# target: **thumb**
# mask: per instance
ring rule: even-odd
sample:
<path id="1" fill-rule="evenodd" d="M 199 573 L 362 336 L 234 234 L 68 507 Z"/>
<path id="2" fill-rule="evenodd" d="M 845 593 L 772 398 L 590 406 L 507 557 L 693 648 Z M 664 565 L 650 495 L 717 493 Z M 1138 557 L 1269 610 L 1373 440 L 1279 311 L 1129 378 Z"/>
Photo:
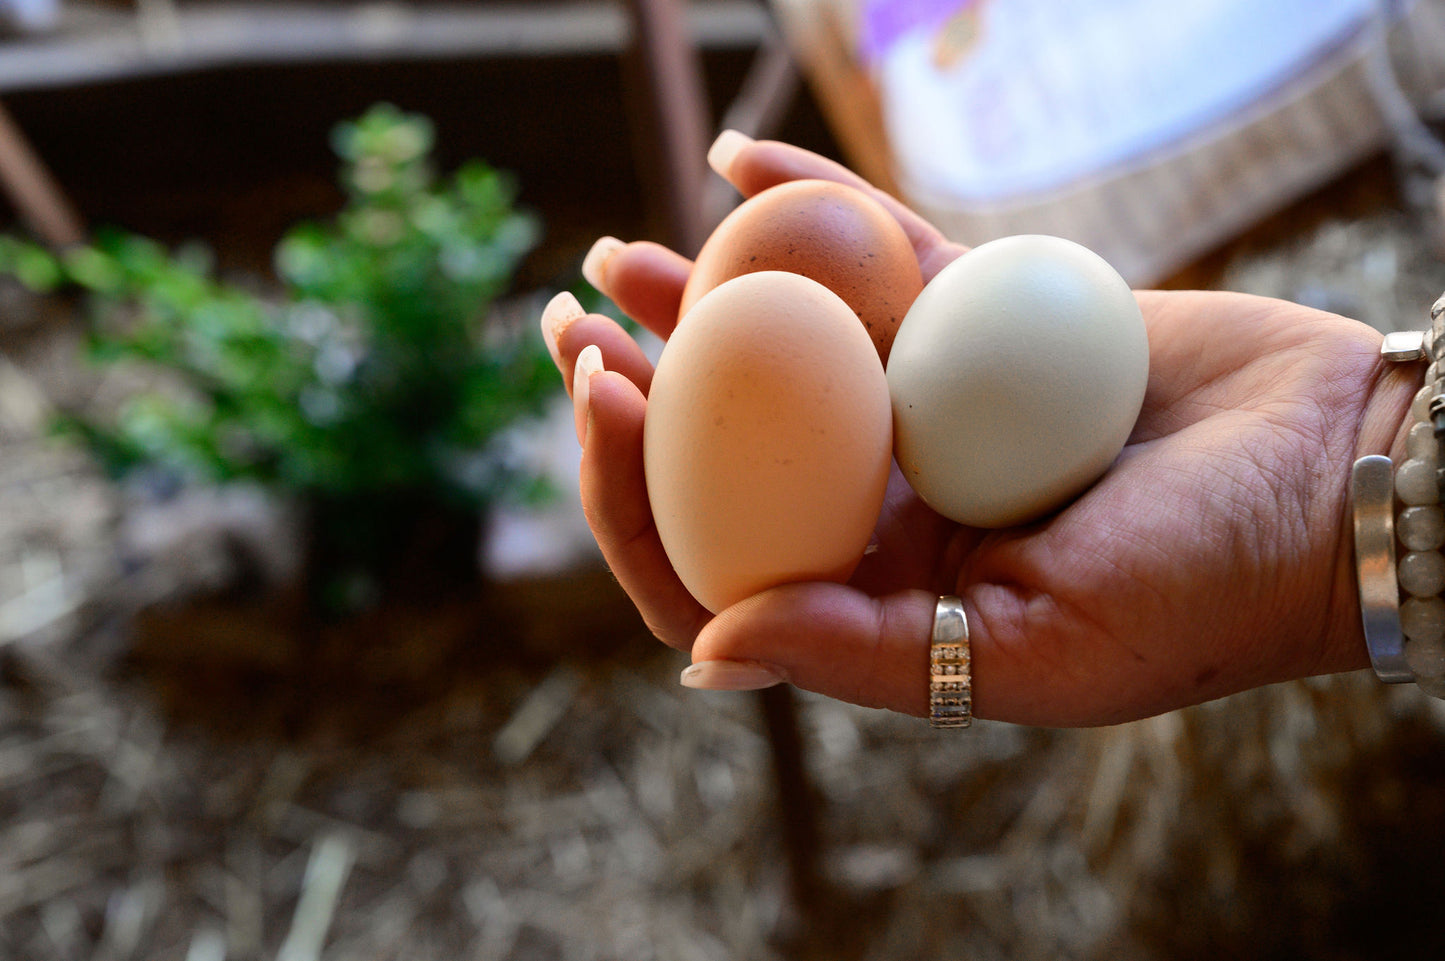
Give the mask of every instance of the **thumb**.
<path id="1" fill-rule="evenodd" d="M 684 672 L 683 683 L 702 688 L 767 686 L 770 675 L 810 691 L 852 703 L 922 716 L 927 715 L 931 633 L 937 595 L 922 591 L 906 591 L 875 598 L 849 587 L 833 583 L 812 582 L 779 586 L 734 604 L 717 615 L 700 632 L 692 649 L 693 666 Z"/>

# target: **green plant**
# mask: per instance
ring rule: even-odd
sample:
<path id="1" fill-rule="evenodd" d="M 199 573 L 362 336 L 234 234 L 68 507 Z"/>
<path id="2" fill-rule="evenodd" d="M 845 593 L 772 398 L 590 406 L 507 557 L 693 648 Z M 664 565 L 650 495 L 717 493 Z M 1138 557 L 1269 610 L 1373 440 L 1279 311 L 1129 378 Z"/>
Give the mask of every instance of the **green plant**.
<path id="1" fill-rule="evenodd" d="M 537 219 L 516 209 L 512 180 L 481 162 L 470 162 L 442 180 L 432 170 L 433 128 L 427 119 L 380 104 L 333 131 L 347 202 L 333 219 L 294 227 L 275 247 L 276 290 L 267 293 L 216 278 L 211 257 L 197 245 L 170 251 L 152 240 L 112 230 L 92 243 L 57 256 L 16 238 L 0 238 L 0 268 L 38 289 L 80 288 L 92 308 L 91 354 L 103 365 L 138 361 L 168 373 L 164 388 L 139 392 L 106 419 L 71 414 L 66 427 L 82 436 L 113 475 L 158 468 L 192 482 L 256 481 L 309 501 L 360 544 L 380 505 L 423 504 L 473 511 L 503 497 L 535 497 L 545 488 L 537 478 L 513 470 L 495 440 L 511 425 L 538 412 L 555 391 L 555 372 L 531 323 L 513 331 L 489 321 L 489 311 L 540 236 Z"/>

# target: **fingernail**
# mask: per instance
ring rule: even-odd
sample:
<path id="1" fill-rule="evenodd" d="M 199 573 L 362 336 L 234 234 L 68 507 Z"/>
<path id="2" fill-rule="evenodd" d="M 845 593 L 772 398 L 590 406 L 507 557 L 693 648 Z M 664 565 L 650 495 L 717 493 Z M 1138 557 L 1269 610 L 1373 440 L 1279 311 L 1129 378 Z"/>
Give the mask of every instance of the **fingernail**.
<path id="1" fill-rule="evenodd" d="M 680 681 L 683 686 L 695 689 L 708 690 L 738 691 L 757 690 L 777 685 L 784 682 L 784 678 L 773 669 L 761 663 L 749 661 L 710 660 L 694 663 L 681 672 Z"/>
<path id="2" fill-rule="evenodd" d="M 573 389 L 574 414 L 579 443 L 585 444 L 587 423 L 590 400 L 590 376 L 604 369 L 600 348 L 594 344 L 584 348 L 578 356 L 575 367 Z"/>
<path id="3" fill-rule="evenodd" d="M 601 293 L 607 294 L 605 283 L 606 264 L 616 252 L 627 245 L 620 240 L 610 236 L 603 236 L 596 241 L 586 255 L 581 268 L 584 278 Z"/>
<path id="4" fill-rule="evenodd" d="M 710 167 L 718 174 L 726 178 L 737 155 L 745 148 L 755 142 L 752 138 L 734 129 L 725 129 L 718 136 L 708 150 L 707 161 Z"/>
<path id="5" fill-rule="evenodd" d="M 552 298 L 542 312 L 540 324 L 544 341 L 555 365 L 562 366 L 557 341 L 562 330 L 573 321 L 585 315 L 585 311 L 574 295 L 564 290 Z"/>

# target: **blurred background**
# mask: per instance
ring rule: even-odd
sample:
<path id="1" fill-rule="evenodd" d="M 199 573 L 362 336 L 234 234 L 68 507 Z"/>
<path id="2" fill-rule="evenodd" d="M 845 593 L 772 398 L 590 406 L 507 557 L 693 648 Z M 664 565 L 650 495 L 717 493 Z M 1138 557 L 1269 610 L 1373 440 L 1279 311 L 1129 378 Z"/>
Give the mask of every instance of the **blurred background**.
<path id="1" fill-rule="evenodd" d="M 1412 958 L 1438 955 L 1439 853 L 1445 849 L 1445 711 L 1421 694 L 1358 675 L 1287 684 L 1114 729 L 1056 732 L 980 722 L 964 735 L 798 693 L 698 694 L 675 683 L 686 659 L 654 642 L 600 564 L 579 513 L 570 409 L 535 329 L 542 305 L 561 289 L 610 310 L 579 276 L 582 255 L 603 233 L 693 249 L 737 198 L 705 170 L 703 152 L 720 126 L 787 140 L 843 161 L 904 198 L 964 243 L 1027 230 L 1063 234 L 1100 250 L 1136 285 L 1221 287 L 1288 297 L 1390 329 L 1421 327 L 1445 283 L 1441 226 L 1445 5 L 1435 0 L 1191 0 L 1165 6 L 1134 0 L 566 0 L 562 2 L 283 0 L 0 0 L 0 956 L 19 959 L 497 959 L 707 959 Z"/>

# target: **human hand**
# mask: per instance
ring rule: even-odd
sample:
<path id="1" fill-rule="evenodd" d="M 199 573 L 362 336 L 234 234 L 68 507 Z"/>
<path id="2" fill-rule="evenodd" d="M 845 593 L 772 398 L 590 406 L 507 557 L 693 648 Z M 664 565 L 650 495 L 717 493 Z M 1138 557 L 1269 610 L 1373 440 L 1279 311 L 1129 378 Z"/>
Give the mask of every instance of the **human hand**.
<path id="1" fill-rule="evenodd" d="M 690 596 L 673 571 L 652 524 L 642 467 L 642 427 L 652 366 L 630 335 L 606 317 L 585 314 L 564 295 L 550 304 L 542 323 L 573 396 L 583 448 L 581 488 L 588 521 L 615 575 L 658 638 L 693 655 L 684 682 L 707 687 L 757 687 L 780 680 L 858 704 L 926 714 L 930 633 L 935 603 L 941 593 L 962 596 L 971 628 L 974 714 L 1035 725 L 1106 724 L 1142 717 L 1268 683 L 1367 666 L 1352 572 L 1347 501 L 1349 466 L 1357 455 L 1397 449 L 1412 388 L 1403 375 L 1387 372 L 1378 357 L 1379 334 L 1360 323 L 1281 301 L 1223 292 L 1138 293 L 1150 340 L 1150 379 L 1142 411 L 1130 440 L 1111 470 L 1076 501 L 1040 523 L 998 532 L 964 528 L 929 510 L 894 469 L 872 549 L 848 584 L 804 583 L 775 587 L 712 616 Z M 627 314 L 665 339 L 672 329 L 690 261 L 657 245 L 603 240 L 588 257 L 587 274 Z M 725 135 L 709 156 L 714 168 L 746 196 L 786 180 L 817 176 L 873 190 L 849 171 L 798 148 Z M 875 191 L 910 236 L 926 281 L 963 252 L 903 205 Z"/>

